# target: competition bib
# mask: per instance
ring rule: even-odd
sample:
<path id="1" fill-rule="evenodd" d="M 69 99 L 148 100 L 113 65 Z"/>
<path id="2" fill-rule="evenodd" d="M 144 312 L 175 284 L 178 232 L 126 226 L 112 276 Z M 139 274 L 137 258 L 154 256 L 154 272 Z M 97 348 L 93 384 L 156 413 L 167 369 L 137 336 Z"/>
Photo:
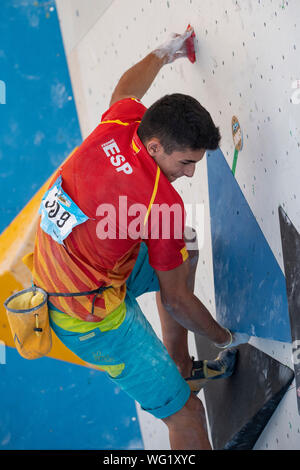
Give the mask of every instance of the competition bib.
<path id="1" fill-rule="evenodd" d="M 62 184 L 62 178 L 60 175 L 53 185 L 45 194 L 40 205 L 39 212 L 41 215 L 41 220 L 40 225 L 43 230 L 52 237 L 52 239 L 60 244 L 63 244 L 63 240 L 71 233 L 74 227 L 85 222 L 88 218 L 73 201 L 63 190 L 61 186 Z"/>

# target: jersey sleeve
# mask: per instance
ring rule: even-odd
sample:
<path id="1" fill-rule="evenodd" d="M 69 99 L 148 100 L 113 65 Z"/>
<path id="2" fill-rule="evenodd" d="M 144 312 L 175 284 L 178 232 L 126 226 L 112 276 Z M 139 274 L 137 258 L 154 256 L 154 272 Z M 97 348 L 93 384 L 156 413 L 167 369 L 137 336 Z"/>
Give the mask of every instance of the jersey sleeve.
<path id="1" fill-rule="evenodd" d="M 103 114 L 101 118 L 101 122 L 106 121 L 113 121 L 118 120 L 124 122 L 129 122 L 140 121 L 144 114 L 147 109 L 141 102 L 141 101 L 135 98 L 126 98 L 120 100 L 116 102 Z"/>
<path id="2" fill-rule="evenodd" d="M 188 257 L 188 253 L 184 239 L 184 232 L 186 215 L 184 205 L 182 199 L 168 181 L 164 180 L 166 178 L 161 176 L 161 180 L 158 185 L 157 192 L 152 206 L 148 208 L 149 214 L 145 231 L 146 237 L 144 240 L 148 248 L 149 258 L 149 264 L 155 269 L 162 271 L 168 271 L 174 269 L 182 264 Z"/>

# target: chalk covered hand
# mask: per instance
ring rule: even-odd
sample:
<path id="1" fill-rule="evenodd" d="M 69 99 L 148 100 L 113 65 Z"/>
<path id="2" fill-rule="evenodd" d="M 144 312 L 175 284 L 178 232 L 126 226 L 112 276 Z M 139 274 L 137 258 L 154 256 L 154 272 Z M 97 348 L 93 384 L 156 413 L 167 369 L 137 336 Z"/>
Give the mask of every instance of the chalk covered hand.
<path id="1" fill-rule="evenodd" d="M 247 333 L 231 332 L 231 331 L 227 329 L 230 335 L 230 341 L 226 344 L 216 344 L 215 342 L 215 346 L 221 349 L 227 349 L 238 346 L 238 345 L 248 343 L 250 337 Z"/>
<path id="2" fill-rule="evenodd" d="M 194 31 L 192 27 L 189 27 L 184 33 L 180 35 L 172 32 L 171 38 L 156 49 L 154 53 L 161 58 L 164 58 L 165 64 L 169 64 L 173 62 L 179 58 L 188 57 L 191 61 L 190 55 L 194 53 L 193 42 Z"/>

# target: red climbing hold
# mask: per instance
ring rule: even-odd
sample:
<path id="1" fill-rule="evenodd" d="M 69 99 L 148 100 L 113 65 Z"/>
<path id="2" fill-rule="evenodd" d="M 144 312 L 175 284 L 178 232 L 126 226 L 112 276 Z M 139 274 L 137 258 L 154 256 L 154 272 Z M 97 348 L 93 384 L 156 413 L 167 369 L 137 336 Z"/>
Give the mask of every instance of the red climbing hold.
<path id="1" fill-rule="evenodd" d="M 193 63 L 196 61 L 195 50 L 194 42 L 195 34 L 194 29 L 193 32 L 191 36 L 187 39 L 186 44 L 188 58 L 192 64 Z M 186 31 L 187 31 L 194 28 L 189 24 Z"/>

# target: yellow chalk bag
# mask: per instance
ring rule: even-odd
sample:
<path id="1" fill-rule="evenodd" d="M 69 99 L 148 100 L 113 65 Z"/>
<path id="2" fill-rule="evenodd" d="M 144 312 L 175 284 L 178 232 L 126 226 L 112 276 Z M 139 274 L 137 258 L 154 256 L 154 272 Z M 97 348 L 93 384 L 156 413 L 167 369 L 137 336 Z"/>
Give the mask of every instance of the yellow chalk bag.
<path id="1" fill-rule="evenodd" d="M 16 348 L 21 356 L 27 359 L 34 359 L 43 357 L 50 352 L 52 345 L 51 329 L 50 329 L 47 300 L 48 294 L 43 289 L 33 286 L 33 287 L 21 291 L 9 297 L 4 304 L 7 314 L 9 323 Z"/>

